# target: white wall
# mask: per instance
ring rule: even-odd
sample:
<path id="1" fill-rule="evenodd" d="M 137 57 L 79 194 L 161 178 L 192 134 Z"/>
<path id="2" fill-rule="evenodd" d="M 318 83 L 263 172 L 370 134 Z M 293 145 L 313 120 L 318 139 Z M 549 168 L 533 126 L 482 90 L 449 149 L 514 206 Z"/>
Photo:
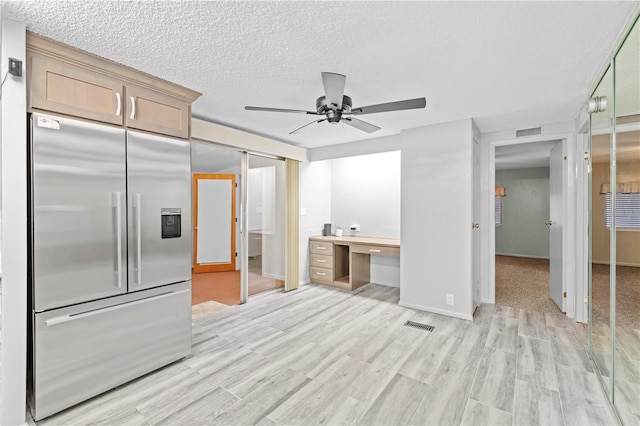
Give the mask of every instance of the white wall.
<path id="1" fill-rule="evenodd" d="M 472 222 L 472 121 L 469 119 L 403 131 L 401 139 L 402 158 L 401 247 L 400 264 L 401 268 L 400 305 L 471 320 L 472 316 L 471 240 Z M 451 306 L 446 304 L 446 293 L 453 294 L 455 304 Z"/>
<path id="2" fill-rule="evenodd" d="M 341 227 L 346 235 L 358 235 L 393 238 L 400 238 L 400 151 L 356 156 L 331 160 L 332 164 L 331 183 L 331 221 L 333 228 Z M 349 227 L 356 223 L 361 225 L 360 232 L 351 231 Z"/>
<path id="3" fill-rule="evenodd" d="M 27 216 L 26 101 L 26 65 L 25 24 L 10 20 L 1 20 L 0 41 L 1 50 L 0 59 L 0 78 L 4 77 L 7 68 L 8 56 L 23 60 L 23 78 L 8 76 L 2 89 L 1 123 L 2 215 L 2 236 L 1 249 L 3 256 L 2 297 L 2 340 L 0 365 L 1 381 L 0 424 L 7 425 L 23 424 L 25 420 L 26 378 L 27 290 Z"/>
<path id="4" fill-rule="evenodd" d="M 268 224 L 264 222 L 267 216 L 273 216 L 273 211 L 270 215 L 268 205 L 265 212 L 265 202 L 272 203 L 275 195 L 273 184 L 270 188 L 265 185 L 265 172 L 270 171 L 272 175 L 271 183 L 274 184 L 275 169 L 270 168 L 257 168 L 248 170 L 247 185 L 249 196 L 247 209 L 248 225 L 249 232 L 254 231 L 260 231 L 264 229 L 269 229 L 274 227 L 274 223 Z"/>
<path id="5" fill-rule="evenodd" d="M 271 177 L 276 179 L 273 184 L 275 187 L 275 196 L 270 202 L 276 204 L 269 208 L 269 210 L 273 216 L 273 222 L 275 226 L 274 233 L 267 236 L 263 236 L 263 244 L 262 263 L 263 275 L 267 277 L 283 280 L 285 279 L 285 230 L 286 224 L 285 220 L 286 198 L 286 171 L 284 161 L 279 161 L 275 168 L 275 174 Z"/>
<path id="6" fill-rule="evenodd" d="M 308 240 L 309 236 L 321 235 L 324 223 L 331 223 L 331 173 L 332 165 L 330 161 L 300 163 L 300 173 L 299 177 L 300 189 L 300 204 L 301 214 L 299 220 L 299 230 L 300 240 L 299 245 L 299 262 L 300 284 L 309 283 L 309 259 Z"/>

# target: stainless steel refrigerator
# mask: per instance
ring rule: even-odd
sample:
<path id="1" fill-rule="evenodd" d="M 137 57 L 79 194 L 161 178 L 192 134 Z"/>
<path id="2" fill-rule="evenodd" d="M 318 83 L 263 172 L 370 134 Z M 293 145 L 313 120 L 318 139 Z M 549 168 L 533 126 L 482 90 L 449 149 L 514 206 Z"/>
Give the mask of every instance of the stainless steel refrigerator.
<path id="1" fill-rule="evenodd" d="M 31 304 L 29 354 L 29 406 L 36 421 L 183 357 L 191 352 L 191 182 L 189 142 L 62 117 L 33 113 L 30 118 L 30 228 L 29 283 Z"/>

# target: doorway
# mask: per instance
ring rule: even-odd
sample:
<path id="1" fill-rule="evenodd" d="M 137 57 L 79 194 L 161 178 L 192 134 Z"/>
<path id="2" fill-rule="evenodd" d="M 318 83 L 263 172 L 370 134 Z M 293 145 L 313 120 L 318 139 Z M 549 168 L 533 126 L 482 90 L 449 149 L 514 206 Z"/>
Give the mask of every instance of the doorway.
<path id="1" fill-rule="evenodd" d="M 251 296 L 266 291 L 284 287 L 285 263 L 285 200 L 286 196 L 285 179 L 285 163 L 280 159 L 262 156 L 255 154 L 248 154 L 247 184 L 247 227 L 248 231 L 247 266 L 248 295 Z"/>
<path id="2" fill-rule="evenodd" d="M 194 317 L 208 314 L 228 306 L 241 304 L 241 281 L 240 262 L 236 252 L 240 240 L 239 229 L 236 225 L 240 204 L 239 190 L 241 183 L 243 153 L 211 144 L 192 141 L 192 179 L 193 223 L 192 294 L 192 308 Z"/>
<path id="3" fill-rule="evenodd" d="M 495 147 L 495 215 L 494 219 L 495 255 L 495 304 L 553 314 L 561 314 L 566 310 L 563 304 L 562 273 L 562 196 L 563 192 L 562 175 L 562 140 L 550 140 L 531 143 L 522 143 Z"/>

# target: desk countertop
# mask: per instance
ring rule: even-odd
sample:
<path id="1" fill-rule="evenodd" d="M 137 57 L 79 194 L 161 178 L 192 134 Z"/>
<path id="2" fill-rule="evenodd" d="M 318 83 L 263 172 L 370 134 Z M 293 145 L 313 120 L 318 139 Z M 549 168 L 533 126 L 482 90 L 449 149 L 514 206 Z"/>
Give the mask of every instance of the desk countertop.
<path id="1" fill-rule="evenodd" d="M 344 236 L 340 237 L 332 236 L 313 236 L 308 238 L 311 240 L 333 242 L 337 244 L 358 244 L 382 246 L 395 247 L 400 247 L 400 239 L 388 238 L 375 237 L 353 236 Z"/>

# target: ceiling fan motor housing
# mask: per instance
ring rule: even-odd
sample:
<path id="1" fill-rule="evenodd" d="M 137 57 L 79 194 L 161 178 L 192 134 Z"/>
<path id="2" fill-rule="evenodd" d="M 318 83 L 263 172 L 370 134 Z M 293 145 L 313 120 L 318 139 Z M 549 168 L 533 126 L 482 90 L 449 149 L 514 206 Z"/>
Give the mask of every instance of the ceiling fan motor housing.
<path id="1" fill-rule="evenodd" d="M 336 123 L 340 122 L 343 113 L 347 113 L 351 111 L 352 104 L 352 100 L 348 95 L 343 95 L 342 108 L 338 110 L 338 106 L 334 104 L 330 105 L 327 105 L 326 96 L 322 96 L 317 99 L 316 104 L 316 109 L 318 114 L 322 114 L 327 116 L 327 121 L 331 123 Z"/>

